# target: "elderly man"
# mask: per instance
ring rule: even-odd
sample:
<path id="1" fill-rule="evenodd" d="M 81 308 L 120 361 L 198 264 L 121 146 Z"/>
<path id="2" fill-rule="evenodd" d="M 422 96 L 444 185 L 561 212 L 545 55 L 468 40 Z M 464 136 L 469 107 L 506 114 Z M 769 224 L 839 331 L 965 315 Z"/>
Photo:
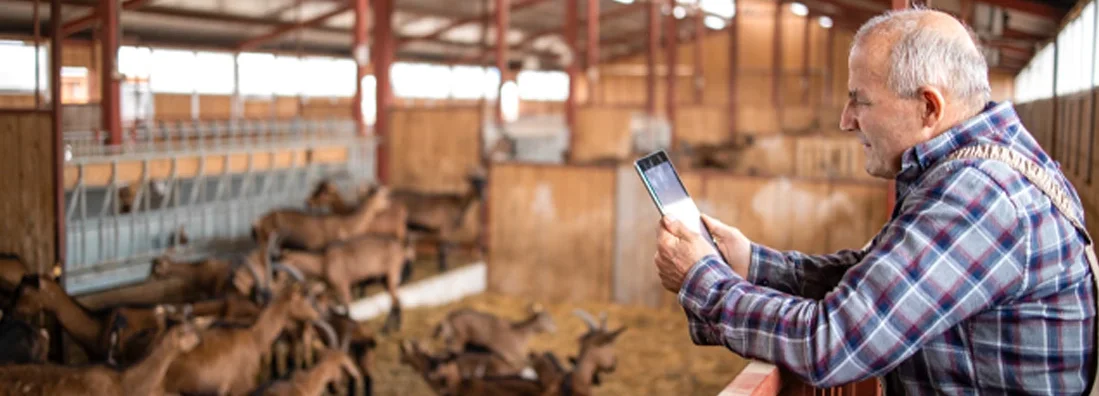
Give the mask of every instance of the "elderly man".
<path id="1" fill-rule="evenodd" d="M 926 10 L 905 10 L 876 17 L 858 30 L 850 54 L 849 99 L 842 115 L 841 128 L 856 133 L 868 155 L 867 172 L 877 177 L 895 179 L 897 204 L 890 220 L 864 249 L 820 256 L 778 251 L 752 243 L 736 229 L 704 216 L 705 223 L 715 236 L 720 254 L 680 223 L 664 219 L 655 262 L 664 287 L 679 294 L 695 344 L 722 345 L 739 354 L 775 363 L 815 386 L 832 386 L 880 376 L 888 394 L 1081 394 L 1094 381 L 1096 295 L 1090 240 L 1079 219 L 1084 218 L 1076 192 L 1020 122 L 1010 103 L 990 104 L 986 65 L 968 30 L 948 14 Z"/>

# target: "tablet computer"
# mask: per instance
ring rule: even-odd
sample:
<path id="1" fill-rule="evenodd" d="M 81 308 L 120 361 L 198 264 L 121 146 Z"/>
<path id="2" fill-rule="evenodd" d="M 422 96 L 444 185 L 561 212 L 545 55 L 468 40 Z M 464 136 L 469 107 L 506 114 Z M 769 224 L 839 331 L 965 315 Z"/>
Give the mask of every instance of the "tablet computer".
<path id="1" fill-rule="evenodd" d="M 702 221 L 700 211 L 686 190 L 676 170 L 664 150 L 659 150 L 634 162 L 635 168 L 661 215 L 671 217 L 681 222 L 690 229 L 701 235 L 712 245 L 716 246 L 710 233 Z"/>

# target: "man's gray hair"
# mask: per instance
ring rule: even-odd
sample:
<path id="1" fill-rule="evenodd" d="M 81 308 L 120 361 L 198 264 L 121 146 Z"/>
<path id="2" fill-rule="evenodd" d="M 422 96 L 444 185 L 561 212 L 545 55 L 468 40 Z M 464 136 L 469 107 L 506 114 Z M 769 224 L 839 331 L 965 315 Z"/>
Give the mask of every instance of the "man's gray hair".
<path id="1" fill-rule="evenodd" d="M 890 69 L 887 77 L 890 88 L 901 97 L 916 97 L 920 86 L 935 86 L 962 100 L 978 112 L 991 97 L 986 60 L 978 49 L 975 35 L 967 26 L 968 38 L 961 38 L 928 28 L 920 23 L 920 19 L 930 11 L 925 9 L 907 9 L 891 11 L 873 18 L 860 27 L 853 39 L 854 46 L 860 44 L 865 36 L 873 32 L 877 34 L 890 33 L 897 34 L 898 39 L 890 54 Z"/>

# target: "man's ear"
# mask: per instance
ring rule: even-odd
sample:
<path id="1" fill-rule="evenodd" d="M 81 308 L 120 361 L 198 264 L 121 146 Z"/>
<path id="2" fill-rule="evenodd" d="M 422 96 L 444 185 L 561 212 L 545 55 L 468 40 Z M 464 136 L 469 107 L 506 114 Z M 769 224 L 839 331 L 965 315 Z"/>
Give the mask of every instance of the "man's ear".
<path id="1" fill-rule="evenodd" d="M 926 86 L 918 88 L 918 96 L 921 102 L 922 120 L 923 127 L 932 127 L 942 120 L 944 115 L 945 103 L 945 99 L 941 90 L 935 87 Z"/>

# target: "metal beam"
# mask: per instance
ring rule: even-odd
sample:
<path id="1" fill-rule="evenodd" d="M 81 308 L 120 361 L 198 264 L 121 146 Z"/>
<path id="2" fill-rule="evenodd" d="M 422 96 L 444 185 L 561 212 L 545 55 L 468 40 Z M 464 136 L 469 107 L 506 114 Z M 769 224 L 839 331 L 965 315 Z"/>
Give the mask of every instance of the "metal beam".
<path id="1" fill-rule="evenodd" d="M 677 82 L 678 76 L 673 71 L 678 65 L 678 52 L 679 30 L 676 17 L 670 13 L 666 18 L 665 40 L 667 44 L 665 60 L 666 68 L 669 72 L 666 75 L 666 116 L 671 128 L 670 134 L 671 138 L 671 146 L 673 153 L 678 147 L 676 136 L 677 132 L 675 127 L 677 100 Z M 668 0 L 669 6 L 674 6 L 676 0 Z"/>
<path id="2" fill-rule="evenodd" d="M 82 17 L 80 17 L 65 23 L 62 27 L 61 36 L 66 37 L 92 26 L 100 18 L 98 9 L 93 9 L 92 11 Z M 149 1 L 150 0 L 128 0 L 122 3 L 122 9 L 127 10 L 131 10 L 136 9 Z"/>
<path id="3" fill-rule="evenodd" d="M 728 54 L 729 58 L 727 96 L 728 94 L 728 116 L 729 140 L 735 141 L 738 130 L 738 117 L 739 105 L 737 88 L 739 72 L 739 47 L 738 43 L 739 37 L 739 21 L 742 15 L 741 2 L 737 1 L 734 5 L 734 16 L 729 22 L 727 27 L 729 36 L 729 43 Z"/>
<path id="4" fill-rule="evenodd" d="M 578 14 L 578 0 L 565 0 L 565 22 L 562 28 L 565 41 L 571 55 L 566 66 L 569 81 L 568 94 L 565 104 L 566 121 L 570 131 L 575 132 L 576 122 L 576 96 L 578 92 L 577 83 L 579 64 L 577 42 L 577 35 L 579 15 Z M 570 137 L 569 142 L 569 152 L 572 153 L 572 146 L 575 141 L 575 137 Z"/>
<path id="5" fill-rule="evenodd" d="M 600 21 L 599 0 L 587 0 L 586 3 L 587 18 L 585 62 L 588 79 L 589 105 L 593 105 L 598 103 L 598 73 L 600 37 Z"/>
<path id="6" fill-rule="evenodd" d="M 783 88 L 783 59 L 782 30 L 783 3 L 777 1 L 773 17 L 773 39 L 772 46 L 773 50 L 772 69 L 772 94 L 773 104 L 776 110 L 778 122 L 780 129 L 784 119 L 783 114 L 784 107 Z"/>
<path id="7" fill-rule="evenodd" d="M 308 20 L 283 24 L 262 35 L 248 39 L 240 43 L 237 48 L 238 51 L 245 51 L 253 49 L 265 43 L 275 39 L 283 35 L 303 28 L 312 27 L 319 25 L 331 18 L 350 10 L 352 5 L 346 4 L 337 7 L 329 12 L 316 16 Z"/>
<path id="8" fill-rule="evenodd" d="M 1024 0 L 982 0 L 982 2 L 1007 9 L 1014 10 L 1031 14 L 1052 20 L 1059 21 L 1067 14 L 1068 10 L 1063 9 L 1043 3 Z"/>
<path id="9" fill-rule="evenodd" d="M 634 4 L 616 7 L 614 10 L 599 14 L 599 21 L 603 23 L 616 18 L 628 15 L 643 8 L 644 3 L 634 3 Z M 553 28 L 535 32 L 528 35 L 517 45 L 521 47 L 531 44 L 536 39 L 560 32 L 565 26 L 558 28 Z M 578 24 L 586 22 L 586 18 L 578 19 Z"/>
<path id="10" fill-rule="evenodd" d="M 367 36 L 369 19 L 368 11 L 369 9 L 368 0 L 354 0 L 354 19 L 352 41 L 352 58 L 356 63 L 355 93 L 352 102 L 352 109 L 353 117 L 356 122 L 357 135 L 366 136 L 366 122 L 362 108 L 364 97 L 363 87 L 362 83 L 367 74 L 368 62 L 368 40 Z"/>
<path id="11" fill-rule="evenodd" d="M 50 53 L 50 88 L 52 128 L 52 158 L 55 168 L 53 174 L 54 198 L 54 233 L 55 245 L 54 250 L 56 263 L 65 263 L 66 259 L 66 226 L 62 177 L 64 166 L 64 156 L 62 150 L 62 134 L 61 71 L 63 38 L 61 33 L 62 23 L 61 18 L 55 17 L 62 14 L 61 0 L 50 0 L 50 34 L 51 38 Z M 38 273 L 42 273 L 55 263 L 38 263 Z"/>
<path id="12" fill-rule="evenodd" d="M 374 51 L 373 62 L 376 81 L 376 118 L 374 134 L 379 140 L 377 147 L 377 164 L 378 180 L 385 184 L 389 181 L 388 168 L 388 155 L 386 138 L 389 134 L 389 112 L 392 99 L 390 77 L 390 67 L 394 58 L 395 48 L 392 25 L 393 10 L 394 0 L 373 0 L 374 8 Z"/>
<path id="13" fill-rule="evenodd" d="M 703 41 L 705 34 L 705 30 L 704 19 L 706 15 L 700 12 L 693 18 L 695 23 L 694 30 L 694 46 L 693 50 L 694 66 L 694 77 L 693 81 L 694 89 L 694 99 L 696 105 L 702 105 L 704 98 L 704 90 L 705 84 L 704 69 Z"/>
<path id="14" fill-rule="evenodd" d="M 510 0 L 495 0 L 495 6 L 496 10 L 495 15 L 496 49 L 495 48 L 496 67 L 500 76 L 500 82 L 498 89 L 496 112 L 496 120 L 501 126 L 504 122 L 502 107 L 503 101 L 503 93 L 502 89 L 505 82 L 509 80 L 508 63 L 508 54 L 507 33 L 509 25 L 509 16 L 511 10 Z M 531 3 L 530 0 L 525 3 Z"/>
<path id="15" fill-rule="evenodd" d="M 101 18 L 100 39 L 101 52 L 100 56 L 101 98 L 101 125 L 108 135 L 108 144 L 117 145 L 122 143 L 120 92 L 120 82 L 118 78 L 117 60 L 120 32 L 120 4 L 114 0 L 101 0 L 98 12 Z M 53 100 L 60 101 L 60 97 Z"/>
<path id="16" fill-rule="evenodd" d="M 803 60 L 802 69 L 803 73 L 802 77 L 803 89 L 802 105 L 809 105 L 810 100 L 811 82 L 811 64 L 810 60 L 811 54 L 811 29 L 813 21 L 812 14 L 809 14 L 805 19 L 803 34 Z M 816 115 L 816 107 L 811 107 L 814 118 Z"/>
<path id="17" fill-rule="evenodd" d="M 457 19 L 446 25 L 430 33 L 420 36 L 412 37 L 400 40 L 397 44 L 398 48 L 407 43 L 415 41 L 439 38 L 444 34 L 463 25 L 479 21 L 483 17 L 480 15 L 476 16 Z M 518 11 L 544 2 L 548 0 L 522 0 L 511 5 L 508 9 L 504 9 L 505 12 L 510 11 Z M 490 15 L 495 15 L 498 13 L 494 11 Z"/>
<path id="18" fill-rule="evenodd" d="M 660 2 L 652 1 L 647 8 L 647 25 L 648 31 L 647 35 L 646 56 L 647 71 L 646 80 L 647 108 L 649 115 L 654 117 L 657 115 L 656 92 L 656 82 L 657 78 L 656 63 L 656 55 L 659 45 L 660 17 Z"/>

